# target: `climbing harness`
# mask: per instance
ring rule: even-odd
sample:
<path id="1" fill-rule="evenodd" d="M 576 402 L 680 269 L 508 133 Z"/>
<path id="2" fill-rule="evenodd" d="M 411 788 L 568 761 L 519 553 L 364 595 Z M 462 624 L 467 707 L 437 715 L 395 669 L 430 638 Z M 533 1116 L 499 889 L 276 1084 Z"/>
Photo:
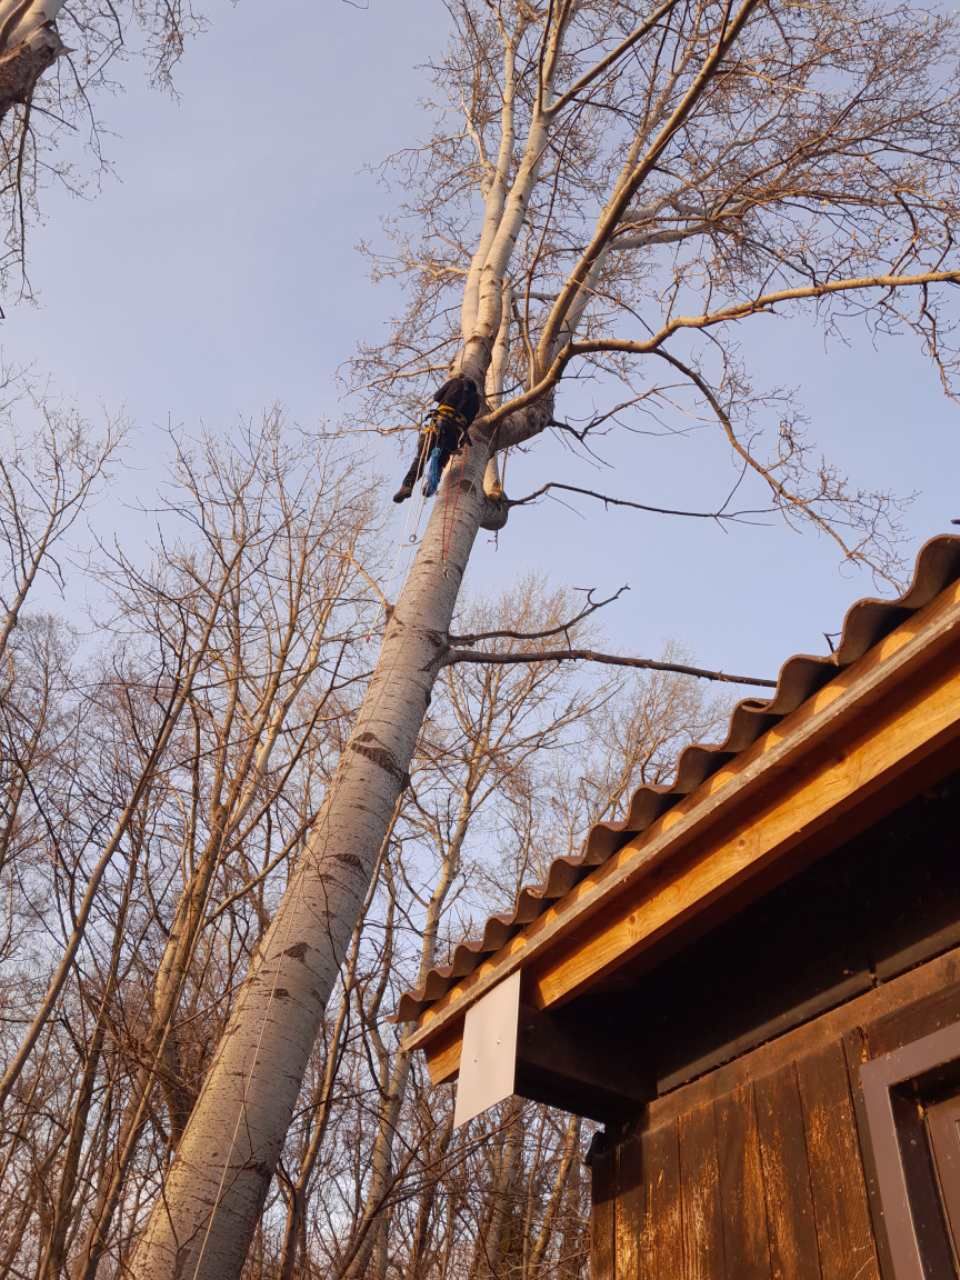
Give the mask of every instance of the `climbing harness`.
<path id="1" fill-rule="evenodd" d="M 465 416 L 449 404 L 438 404 L 431 412 L 430 417 L 448 420 L 460 429 L 461 437 L 461 444 L 468 436 L 469 424 Z"/>
<path id="2" fill-rule="evenodd" d="M 424 426 L 425 448 L 429 445 L 422 493 L 427 497 L 433 496 L 439 487 L 446 462 L 466 444 L 469 444 L 468 423 L 464 415 L 450 405 L 441 404 L 432 410 Z M 459 434 L 455 448 L 445 448 L 443 434 L 451 428 Z"/>

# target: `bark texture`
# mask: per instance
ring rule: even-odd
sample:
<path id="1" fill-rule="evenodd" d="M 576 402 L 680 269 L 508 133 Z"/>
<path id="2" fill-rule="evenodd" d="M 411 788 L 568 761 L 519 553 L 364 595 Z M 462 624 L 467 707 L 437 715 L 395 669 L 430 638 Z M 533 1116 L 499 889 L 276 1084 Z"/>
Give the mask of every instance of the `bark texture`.
<path id="1" fill-rule="evenodd" d="M 9 0 L 0 7 L 0 120 L 16 105 L 27 103 L 40 76 L 66 51 L 56 27 L 55 18 L 63 7 L 64 0 Z"/>

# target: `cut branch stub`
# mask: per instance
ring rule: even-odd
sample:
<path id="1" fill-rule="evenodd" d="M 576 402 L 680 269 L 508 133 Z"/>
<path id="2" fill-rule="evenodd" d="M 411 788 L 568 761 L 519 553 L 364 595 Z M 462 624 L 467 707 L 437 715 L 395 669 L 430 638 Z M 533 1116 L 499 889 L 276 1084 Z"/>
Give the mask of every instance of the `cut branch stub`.
<path id="1" fill-rule="evenodd" d="M 504 496 L 496 500 L 486 495 L 480 518 L 480 527 L 485 530 L 497 532 L 505 527 L 509 516 L 509 502 Z"/>

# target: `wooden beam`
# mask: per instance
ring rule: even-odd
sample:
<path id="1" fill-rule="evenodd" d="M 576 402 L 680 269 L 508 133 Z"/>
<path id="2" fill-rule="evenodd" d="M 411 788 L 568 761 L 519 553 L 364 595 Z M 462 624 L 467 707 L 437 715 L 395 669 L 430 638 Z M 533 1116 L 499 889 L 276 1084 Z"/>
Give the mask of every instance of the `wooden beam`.
<path id="1" fill-rule="evenodd" d="M 960 582 L 910 618 L 768 732 L 585 878 L 572 890 L 421 1014 L 417 1028 L 404 1042 L 408 1049 L 424 1048 L 444 1080 L 455 1074 L 458 1059 L 457 1037 L 467 1006 L 517 967 L 535 968 L 549 985 L 549 956 L 575 931 L 579 936 L 592 916 L 604 912 L 600 928 L 607 926 L 614 899 L 628 893 L 663 865 L 699 847 L 730 825 L 731 816 L 748 812 L 771 788 L 795 786 L 812 761 L 858 725 L 869 727 L 875 711 L 891 704 L 897 690 L 934 663 L 960 665 L 956 649 L 960 628 Z M 955 723 L 959 717 L 955 705 L 949 713 Z M 544 988 L 538 999 L 549 999 Z"/>
<path id="2" fill-rule="evenodd" d="M 447 1030 L 445 1034 L 434 1037 L 425 1048 L 428 1070 L 432 1083 L 436 1085 L 455 1078 L 458 1074 L 463 1042 L 463 1019 Z"/>
<path id="3" fill-rule="evenodd" d="M 603 1122 L 621 1120 L 637 1114 L 642 1106 L 655 1092 L 651 1079 L 646 1079 L 636 1060 L 635 1049 L 608 1027 L 574 1025 L 560 1014 L 545 1013 L 528 1006 L 521 1006 L 518 1031 L 516 1095 L 555 1106 Z"/>
<path id="4" fill-rule="evenodd" d="M 725 839 L 701 848 L 640 883 L 532 966 L 527 977 L 527 998 L 543 1009 L 571 998 L 613 968 L 655 944 L 666 931 L 673 930 L 754 875 L 763 871 L 771 862 L 815 845 L 818 854 L 833 846 L 838 832 L 844 839 L 868 824 L 875 812 L 874 800 L 884 803 L 883 790 L 923 760 L 954 747 L 960 736 L 960 672 L 953 654 L 949 663 L 910 692 L 904 704 L 879 709 L 868 725 L 838 744 L 811 770 L 793 782 L 785 777 L 776 794 L 746 822 L 736 824 Z"/>

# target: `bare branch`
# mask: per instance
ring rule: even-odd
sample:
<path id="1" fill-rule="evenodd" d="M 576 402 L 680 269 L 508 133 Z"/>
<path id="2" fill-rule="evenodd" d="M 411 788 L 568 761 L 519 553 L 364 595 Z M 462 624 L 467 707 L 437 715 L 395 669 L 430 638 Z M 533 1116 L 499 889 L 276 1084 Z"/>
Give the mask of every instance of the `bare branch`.
<path id="1" fill-rule="evenodd" d="M 941 270 L 909 275 L 881 275 L 843 279 L 776 291 L 699 316 L 679 316 L 672 319 L 647 341 L 639 342 L 607 338 L 570 343 L 569 357 L 602 351 L 620 351 L 641 354 L 654 353 L 673 334 L 682 329 L 705 329 L 758 314 L 770 314 L 778 304 L 791 301 L 817 299 L 835 294 L 880 288 L 891 290 L 922 287 L 940 283 L 960 284 L 960 270 Z"/>
<path id="2" fill-rule="evenodd" d="M 630 589 L 628 585 L 623 585 L 611 596 L 601 601 L 592 601 L 593 587 L 587 590 L 588 605 L 574 617 L 554 627 L 542 631 L 528 632 L 506 629 L 472 634 L 450 635 L 450 643 L 461 646 L 470 646 L 482 641 L 504 638 L 523 640 L 545 639 L 560 634 L 566 634 L 575 626 L 594 613 L 619 599 L 622 594 Z"/>
<path id="3" fill-rule="evenodd" d="M 558 482 L 548 482 L 530 494 L 518 499 L 508 499 L 508 506 L 513 507 L 534 503 L 550 491 L 556 489 L 593 498 L 603 503 L 605 507 L 615 506 L 633 509 L 655 514 L 717 521 L 744 522 L 744 517 L 771 514 L 776 508 L 770 508 L 729 512 L 721 507 L 714 511 L 701 511 L 666 508 L 615 497 L 580 487 Z"/>
<path id="4" fill-rule="evenodd" d="M 621 57 L 632 49 L 647 35 L 676 7 L 678 0 L 665 0 L 662 4 L 640 24 L 618 45 L 592 67 L 581 75 L 549 108 L 549 115 L 556 115 L 599 77 L 613 66 Z"/>
<path id="5" fill-rule="evenodd" d="M 545 662 L 588 661 L 602 664 L 665 672 L 726 683 L 755 685 L 775 689 L 778 683 L 772 679 L 730 674 L 687 664 L 601 653 L 591 649 L 573 648 L 538 652 L 494 653 L 482 653 L 461 649 L 450 649 L 441 662 L 444 666 L 456 663 L 476 663 L 492 665 L 512 665 Z"/>
<path id="6" fill-rule="evenodd" d="M 568 343 L 560 350 L 543 376 L 530 388 L 477 420 L 474 430 L 489 429 L 537 404 L 554 390 L 574 356 L 605 352 L 616 352 L 642 355 L 655 354 L 671 335 L 682 329 L 703 330 L 758 314 L 770 314 L 775 306 L 783 302 L 816 299 L 839 293 L 848 293 L 875 288 L 894 289 L 920 287 L 938 283 L 960 284 L 960 271 L 934 271 L 913 275 L 882 275 L 846 279 L 778 291 L 698 316 L 678 316 L 673 318 L 650 338 L 644 341 L 610 338 L 591 339 Z"/>

